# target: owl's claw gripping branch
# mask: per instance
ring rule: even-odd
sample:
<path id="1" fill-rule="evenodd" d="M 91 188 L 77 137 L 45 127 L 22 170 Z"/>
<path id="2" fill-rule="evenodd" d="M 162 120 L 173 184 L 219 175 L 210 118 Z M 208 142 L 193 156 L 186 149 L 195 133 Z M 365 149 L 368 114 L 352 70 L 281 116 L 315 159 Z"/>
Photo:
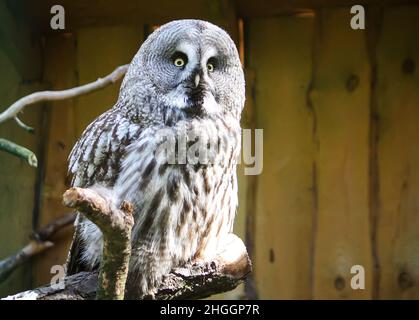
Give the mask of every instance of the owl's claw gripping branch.
<path id="1" fill-rule="evenodd" d="M 102 233 L 104 238 L 103 257 L 101 262 L 96 299 L 107 299 L 122 300 L 124 296 L 125 287 L 131 251 L 131 230 L 134 224 L 134 220 L 132 214 L 133 209 L 131 203 L 123 202 L 120 208 L 116 208 L 112 202 L 93 190 L 73 187 L 66 191 L 63 196 L 63 202 L 66 206 L 77 210 L 98 226 Z"/>

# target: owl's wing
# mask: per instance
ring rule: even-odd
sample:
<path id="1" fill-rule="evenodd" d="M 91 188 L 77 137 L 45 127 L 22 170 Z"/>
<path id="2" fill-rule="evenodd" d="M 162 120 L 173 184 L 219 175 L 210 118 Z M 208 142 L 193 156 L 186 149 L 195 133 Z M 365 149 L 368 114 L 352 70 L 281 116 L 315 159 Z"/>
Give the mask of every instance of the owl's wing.
<path id="1" fill-rule="evenodd" d="M 112 186 L 115 182 L 119 173 L 122 158 L 126 148 L 140 133 L 140 126 L 131 122 L 126 118 L 120 115 L 117 109 L 113 108 L 103 114 L 88 126 L 74 147 L 69 157 L 69 172 L 72 176 L 72 186 L 79 187 L 87 187 L 97 184 L 107 187 Z M 75 231 L 67 260 L 67 274 L 69 275 L 84 271 L 91 271 L 92 266 L 82 260 L 82 254 L 84 249 L 84 245 L 81 234 L 85 217 L 79 214 L 75 224 Z"/>

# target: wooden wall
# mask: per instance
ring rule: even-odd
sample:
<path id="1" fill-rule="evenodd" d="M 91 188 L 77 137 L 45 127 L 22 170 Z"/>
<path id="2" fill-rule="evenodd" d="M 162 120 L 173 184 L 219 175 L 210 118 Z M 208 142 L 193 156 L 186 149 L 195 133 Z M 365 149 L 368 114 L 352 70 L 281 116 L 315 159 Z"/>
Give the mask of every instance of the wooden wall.
<path id="1" fill-rule="evenodd" d="M 306 91 L 310 82 L 311 68 L 311 49 L 313 26 L 313 18 L 298 18 L 287 17 L 283 18 L 255 19 L 248 22 L 247 28 L 248 34 L 246 41 L 248 48 L 247 60 L 250 68 L 255 72 L 255 107 L 256 127 L 264 130 L 263 148 L 264 152 L 263 172 L 257 178 L 255 225 L 254 261 L 256 287 L 260 298 L 308 298 L 310 294 L 311 274 L 311 220 L 313 204 L 312 187 L 313 152 L 312 141 L 312 112 L 306 105 Z"/>
<path id="2" fill-rule="evenodd" d="M 375 99 L 375 110 L 378 116 L 376 126 L 377 135 L 375 141 L 376 149 L 377 191 L 377 216 L 375 220 L 376 234 L 375 242 L 376 246 L 377 262 L 380 267 L 377 277 L 377 284 L 378 297 L 387 299 L 394 298 L 419 299 L 419 145 L 418 141 L 419 131 L 419 42 L 414 39 L 419 39 L 419 9 L 406 8 L 392 11 L 385 11 L 382 18 L 382 26 L 377 47 L 375 62 L 377 66 L 377 85 L 374 93 Z"/>
<path id="3" fill-rule="evenodd" d="M 247 20 L 248 66 L 255 72 L 255 105 L 257 128 L 264 128 L 264 172 L 257 178 L 254 257 L 256 288 L 260 298 L 310 299 L 419 298 L 418 286 L 419 266 L 418 189 L 419 85 L 416 65 L 419 60 L 419 7 L 401 7 L 382 10 L 371 8 L 367 20 L 367 31 L 351 29 L 349 9 L 323 9 L 300 15 L 251 19 Z M 365 267 L 366 290 L 353 290 L 350 285 L 352 275 L 350 271 L 353 265 L 361 265 Z"/>

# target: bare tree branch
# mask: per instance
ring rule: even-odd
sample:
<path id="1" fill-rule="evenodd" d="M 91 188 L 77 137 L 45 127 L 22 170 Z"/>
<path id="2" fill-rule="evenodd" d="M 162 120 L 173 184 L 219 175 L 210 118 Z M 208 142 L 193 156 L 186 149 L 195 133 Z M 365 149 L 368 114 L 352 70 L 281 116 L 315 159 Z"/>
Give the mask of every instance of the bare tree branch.
<path id="1" fill-rule="evenodd" d="M 43 252 L 53 246 L 52 242 L 48 241 L 57 231 L 73 223 L 77 214 L 71 213 L 57 219 L 53 221 L 38 231 L 34 233 L 30 236 L 31 240 L 28 245 L 27 245 L 19 251 L 11 256 L 5 259 L 0 261 L 0 283 L 6 279 L 17 267 L 24 263 L 32 257 Z"/>
<path id="2" fill-rule="evenodd" d="M 13 103 L 12 105 L 0 114 L 0 123 L 4 122 L 9 119 L 15 118 L 18 114 L 25 106 L 40 102 L 49 101 L 63 100 L 86 94 L 97 90 L 107 86 L 108 85 L 117 82 L 126 72 L 128 68 L 128 65 L 124 65 L 118 67 L 110 74 L 103 78 L 100 78 L 94 82 L 89 83 L 78 87 L 60 91 L 42 91 L 33 93 L 22 98 Z"/>
<path id="3" fill-rule="evenodd" d="M 27 261 L 31 257 L 40 253 L 53 246 L 53 243 L 48 241 L 44 242 L 39 242 L 35 240 L 31 240 L 28 245 L 27 245 L 22 249 L 13 255 L 1 261 L 0 262 L 0 282 L 1 282 L 8 278 L 11 273 L 20 265 Z"/>
<path id="4" fill-rule="evenodd" d="M 124 298 L 126 278 L 128 273 L 129 261 L 131 253 L 131 231 L 134 224 L 134 220 L 132 214 L 133 207 L 124 201 L 120 209 L 116 208 L 110 199 L 105 198 L 98 193 L 91 189 L 71 188 L 64 193 L 63 198 L 64 205 L 68 207 L 76 209 L 98 226 L 103 235 L 103 252 L 101 261 L 98 286 L 97 295 L 97 299 L 112 299 L 121 300 Z"/>
<path id="5" fill-rule="evenodd" d="M 4 122 L 10 119 L 14 118 L 17 124 L 28 132 L 33 133 L 35 128 L 28 126 L 17 117 L 18 114 L 25 106 L 41 102 L 48 101 L 63 100 L 86 94 L 98 90 L 118 81 L 126 72 L 129 65 L 124 65 L 118 67 L 110 74 L 93 82 L 77 87 L 60 91 L 44 91 L 36 92 L 21 98 L 0 114 L 0 123 Z M 6 139 L 0 139 L 0 149 L 24 159 L 33 167 L 37 167 L 37 160 L 36 156 L 33 152 Z"/>
<path id="6" fill-rule="evenodd" d="M 30 150 L 26 148 L 12 142 L 8 140 L 1 138 L 0 139 L 0 150 L 2 150 L 19 157 L 25 160 L 29 165 L 33 167 L 37 167 L 38 163 L 36 155 Z"/>
<path id="7" fill-rule="evenodd" d="M 156 299 L 166 300 L 181 299 L 199 299 L 207 297 L 211 295 L 231 290 L 241 283 L 251 271 L 252 267 L 245 247 L 242 241 L 237 236 L 230 234 L 226 240 L 224 248 L 218 254 L 214 260 L 208 263 L 202 264 L 191 263 L 185 266 L 175 269 L 165 277 L 155 296 Z M 82 272 L 65 278 L 65 288 L 62 289 L 46 286 L 7 297 L 4 299 L 13 300 L 87 300 L 95 298 L 98 279 L 98 272 Z"/>
<path id="8" fill-rule="evenodd" d="M 77 214 L 72 212 L 73 213 L 68 213 L 59 218 L 54 220 L 41 229 L 37 231 L 34 231 L 30 236 L 31 239 L 39 241 L 46 241 L 50 239 L 55 233 L 63 228 L 72 224 L 73 224 L 76 218 Z"/>
<path id="9" fill-rule="evenodd" d="M 16 116 L 14 118 L 17 124 L 22 128 L 30 133 L 34 133 L 35 131 L 35 129 L 34 128 L 27 125 L 21 120 Z"/>

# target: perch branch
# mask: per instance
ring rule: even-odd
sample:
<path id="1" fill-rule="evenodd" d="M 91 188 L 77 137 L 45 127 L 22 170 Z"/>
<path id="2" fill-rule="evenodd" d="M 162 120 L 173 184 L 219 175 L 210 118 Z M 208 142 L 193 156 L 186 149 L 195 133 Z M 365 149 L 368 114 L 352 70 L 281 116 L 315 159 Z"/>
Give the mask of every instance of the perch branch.
<path id="1" fill-rule="evenodd" d="M 38 231 L 33 233 L 30 237 L 31 241 L 26 246 L 16 253 L 0 262 L 0 283 L 6 279 L 18 266 L 22 264 L 28 260 L 32 257 L 44 251 L 53 246 L 52 242 L 48 241 L 57 231 L 73 223 L 77 214 L 71 213 L 57 219 L 53 221 Z"/>
<path id="2" fill-rule="evenodd" d="M 25 106 L 40 102 L 62 100 L 72 98 L 92 92 L 102 88 L 110 84 L 117 82 L 126 72 L 128 68 L 128 65 L 124 65 L 118 67 L 110 74 L 93 82 L 81 86 L 59 91 L 39 91 L 23 97 L 15 102 L 13 104 L 0 114 L 0 123 L 4 122 L 9 119 L 15 118 L 18 114 Z"/>
<path id="3" fill-rule="evenodd" d="M 36 168 L 38 163 L 36 155 L 33 152 L 28 149 L 3 138 L 0 138 L 0 149 L 9 153 L 17 156 L 25 160 L 29 165 Z"/>
<path id="4" fill-rule="evenodd" d="M 5 298 L 16 300 L 22 299 L 53 300 L 63 299 L 67 300 L 78 299 L 123 299 L 129 262 L 131 245 L 130 241 L 131 231 L 134 222 L 131 214 L 133 207 L 125 201 L 118 210 L 111 200 L 101 195 L 93 189 L 71 188 L 64 193 L 63 201 L 66 206 L 76 209 L 92 221 L 101 229 L 104 240 L 104 246 L 101 264 L 98 272 L 83 272 L 64 278 L 64 289 L 53 286 L 47 286 L 24 292 Z M 234 289 L 251 271 L 251 263 L 244 244 L 236 235 L 229 234 L 224 240 L 215 258 L 209 262 L 191 262 L 181 267 L 176 268 L 164 278 L 154 297 L 158 299 L 170 300 L 175 299 L 198 299 Z"/>
<path id="5" fill-rule="evenodd" d="M 104 241 L 102 258 L 100 268 L 97 295 L 97 299 L 114 299 L 121 300 L 124 298 L 126 278 L 127 278 L 129 262 L 131 251 L 131 232 L 134 222 L 132 214 L 132 206 L 126 202 L 123 203 L 120 209 L 116 208 L 109 199 L 104 198 L 92 189 L 72 188 L 64 192 L 63 199 L 64 204 L 68 207 L 76 209 L 97 225 L 102 232 Z"/>
<path id="6" fill-rule="evenodd" d="M 199 299 L 234 289 L 238 285 L 243 282 L 244 278 L 251 272 L 251 264 L 245 247 L 241 239 L 231 233 L 225 243 L 224 247 L 218 254 L 213 261 L 209 263 L 201 264 L 191 263 L 183 267 L 177 268 L 165 277 L 155 296 L 156 299 L 170 300 L 175 299 Z M 46 286 L 7 297 L 4 299 L 13 300 L 86 300 L 95 298 L 98 279 L 98 272 L 82 272 L 77 274 L 66 277 L 64 281 L 65 285 L 65 289 L 54 288 L 50 286 Z"/>

